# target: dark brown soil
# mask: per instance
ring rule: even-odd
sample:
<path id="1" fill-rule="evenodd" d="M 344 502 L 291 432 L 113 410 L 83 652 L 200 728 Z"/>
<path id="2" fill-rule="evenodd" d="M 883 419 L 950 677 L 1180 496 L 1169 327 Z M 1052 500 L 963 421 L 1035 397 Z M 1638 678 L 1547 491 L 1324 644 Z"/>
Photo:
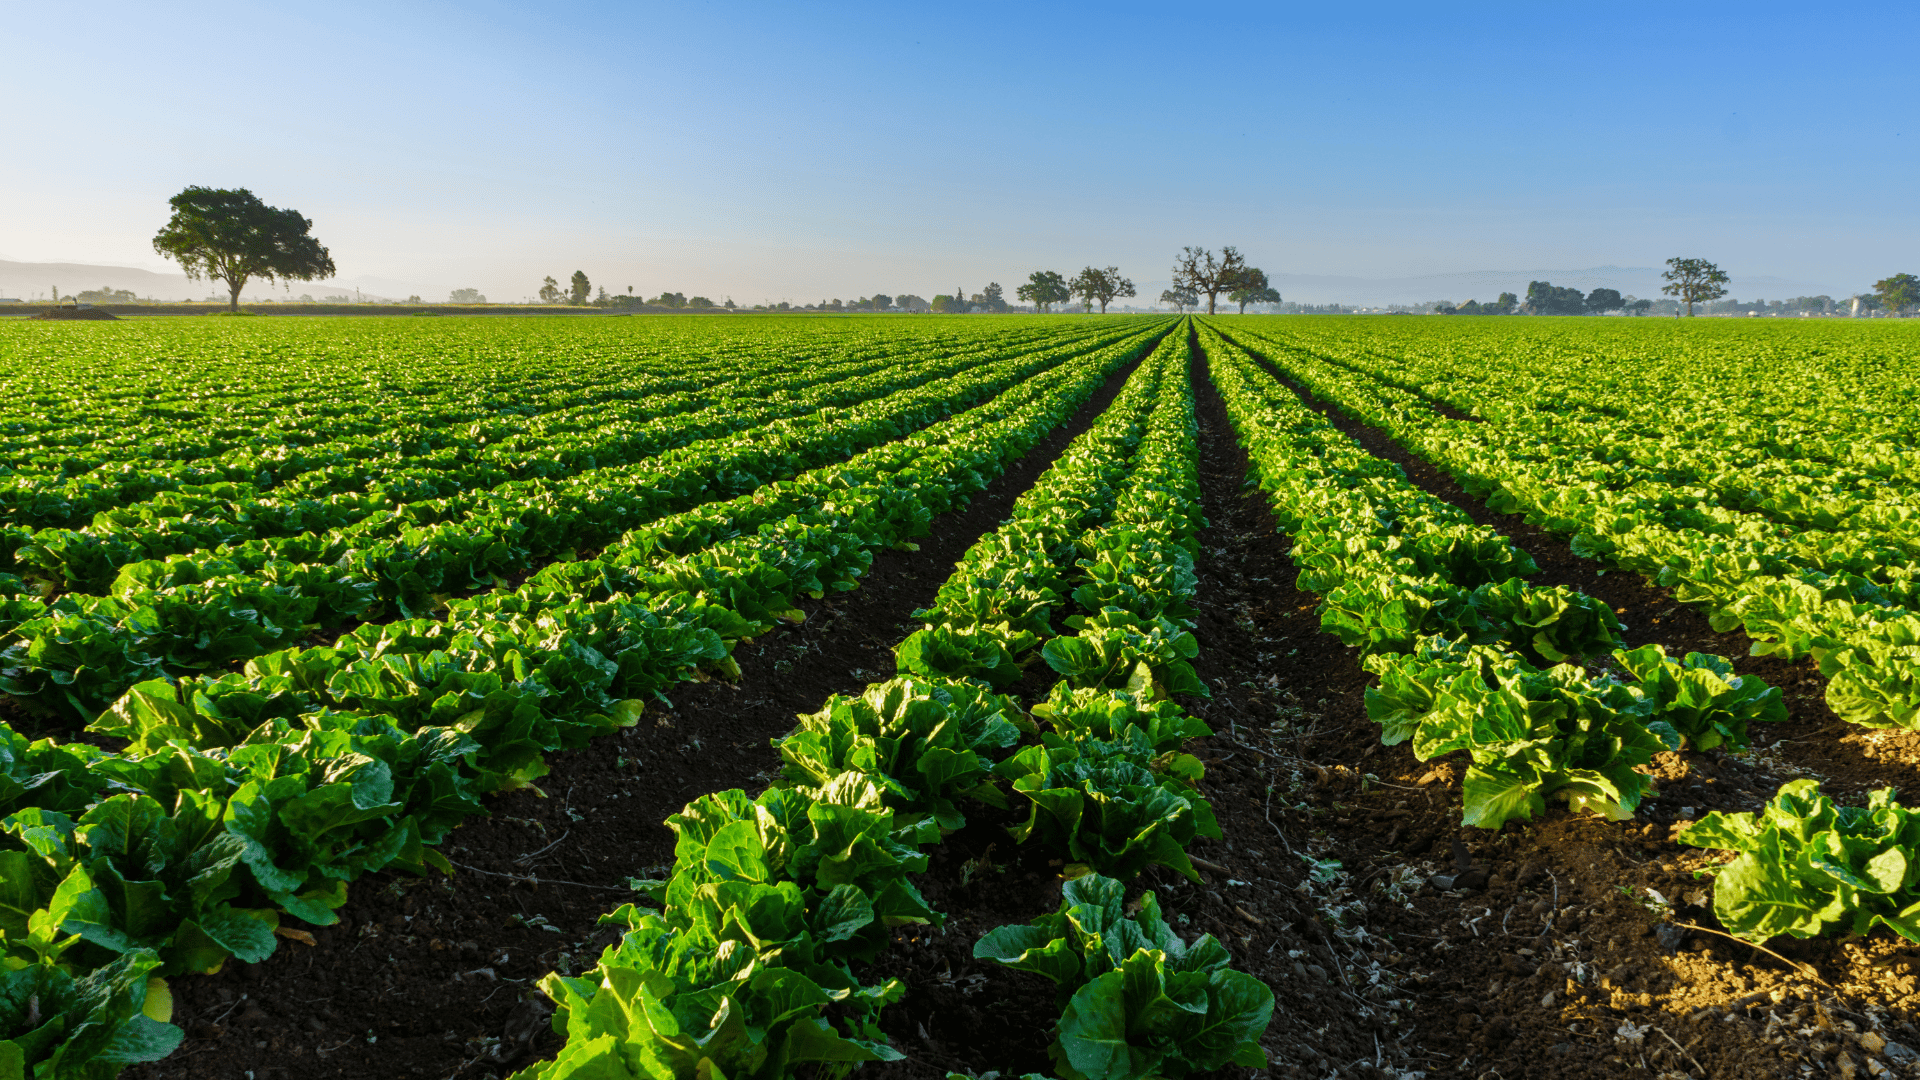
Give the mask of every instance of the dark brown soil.
<path id="1" fill-rule="evenodd" d="M 1164 872 L 1145 876 L 1183 934 L 1213 933 L 1277 994 L 1268 1070 L 1225 1069 L 1232 1076 L 1578 1078 L 1920 1075 L 1916 953 L 1882 933 L 1866 940 L 1773 943 L 1819 977 L 1714 934 L 1708 886 L 1690 874 L 1716 857 L 1668 839 L 1678 809 L 1751 808 L 1785 776 L 1783 760 L 1812 765 L 1849 793 L 1875 779 L 1865 744 L 1829 731 L 1817 674 L 1742 658 L 1740 667 L 1787 688 L 1795 719 L 1770 731 L 1764 755 L 1663 755 L 1655 772 L 1664 791 L 1635 822 L 1612 823 L 1559 810 L 1494 833 L 1458 826 L 1460 760 L 1416 762 L 1406 747 L 1382 748 L 1362 706 L 1367 679 L 1352 651 L 1318 630 L 1317 596 L 1298 591 L 1288 553 L 1197 357 L 1202 479 L 1209 527 L 1201 535 L 1198 668 L 1213 698 L 1187 704 L 1217 731 L 1191 748 L 1209 763 L 1205 784 L 1227 838 L 1196 846 L 1201 885 Z M 625 898 L 624 880 L 671 859 L 664 817 L 697 794 L 770 780 L 775 759 L 767 744 L 800 713 L 891 672 L 891 647 L 967 545 L 990 528 L 1119 384 L 1092 405 L 914 553 L 884 553 L 857 591 L 806 606 L 808 621 L 741 648 L 742 680 L 692 687 L 640 727 L 556 760 L 545 800 L 526 792 L 496 801 L 493 816 L 460 830 L 447 851 L 463 868 L 451 881 L 382 876 L 356 885 L 348 921 L 255 967 L 174 984 L 188 1041 L 175 1056 L 130 1076 L 496 1078 L 556 1046 L 531 983 L 549 969 L 584 970 L 613 936 L 593 922 Z M 937 850 L 920 888 L 949 918 L 944 928 L 904 930 L 864 978 L 902 977 L 910 991 L 882 1022 L 908 1060 L 860 1075 L 937 1080 L 949 1070 L 1045 1071 L 1052 988 L 1042 980 L 971 960 L 972 943 L 986 930 L 1055 909 L 1059 868 L 1006 840 L 1001 815 L 982 812 Z M 1486 510 L 1377 432 L 1340 419 L 1346 429 L 1423 485 L 1509 534 L 1543 566 L 1539 581 L 1579 586 L 1619 608 L 1633 640 L 1739 655 L 1745 637 L 1713 634 L 1696 612 L 1636 579 L 1573 558 L 1563 541 Z M 1885 779 L 1903 780 L 1906 743 L 1886 739 Z M 1464 870 L 1461 889 L 1442 892 L 1432 877 Z"/>
<path id="2" fill-rule="evenodd" d="M 39 313 L 28 318 L 35 321 L 118 321 L 116 316 L 104 310 L 94 308 L 56 307 L 46 309 Z"/>
<path id="3" fill-rule="evenodd" d="M 1294 783 L 1312 769 L 1300 756 L 1329 733 L 1312 731 L 1313 721 L 1273 729 L 1278 714 L 1301 717 L 1360 712 L 1364 676 L 1336 640 L 1318 632 L 1313 599 L 1292 589 L 1294 571 L 1263 499 L 1243 488 L 1248 464 L 1200 362 L 1195 369 L 1206 528 L 1201 535 L 1197 670 L 1215 697 L 1184 703 L 1219 733 L 1189 746 L 1208 764 L 1205 788 L 1227 838 L 1193 846 L 1202 884 L 1155 867 L 1141 881 L 1158 892 L 1169 918 L 1186 937 L 1211 932 L 1235 954 L 1235 966 L 1262 978 L 1276 993 L 1275 1019 L 1265 1041 L 1276 1077 L 1389 1076 L 1371 1065 L 1397 1061 L 1391 985 L 1373 986 L 1343 970 L 1334 954 L 1386 944 L 1369 938 L 1364 918 L 1342 908 L 1336 922 L 1327 905 L 1338 889 L 1304 884 L 1306 865 L 1288 850 L 1307 851 L 1307 833 L 1286 821 L 1285 794 L 1275 794 L 1269 817 L 1269 786 Z M 1052 1073 L 1045 1049 L 1052 1037 L 1053 986 L 1044 979 L 972 959 L 972 944 L 989 929 L 1056 911 L 1060 901 L 1058 868 L 1009 843 L 997 821 L 984 814 L 938 849 L 919 886 L 931 902 L 951 915 L 944 931 L 903 933 L 871 972 L 903 978 L 909 996 L 882 1017 L 888 1036 L 910 1060 L 861 1072 L 877 1079 L 942 1080 L 949 1070 Z M 1043 697 L 1049 683 L 1041 678 L 1026 690 Z M 1220 1075 L 1253 1076 L 1253 1070 L 1229 1068 Z"/>
<path id="4" fill-rule="evenodd" d="M 1330 695 L 1322 708 L 1288 721 L 1311 734 L 1271 744 L 1302 757 L 1307 783 L 1275 790 L 1276 817 L 1292 836 L 1307 832 L 1342 866 L 1372 915 L 1370 929 L 1392 941 L 1391 971 L 1413 1008 L 1403 1021 L 1411 1054 L 1402 1066 L 1447 1076 L 1598 1078 L 1629 1070 L 1697 1077 L 1802 1075 L 1803 1067 L 1843 1075 L 1920 1075 L 1917 979 L 1920 960 L 1910 945 L 1882 931 L 1866 939 L 1771 942 L 1771 949 L 1816 974 L 1714 933 L 1710 885 L 1692 874 L 1719 856 L 1671 842 L 1672 824 L 1681 812 L 1752 809 L 1801 768 L 1825 774 L 1837 796 L 1854 797 L 1880 778 L 1901 782 L 1912 767 L 1907 738 L 1833 730 L 1816 670 L 1747 657 L 1745 634 L 1714 634 L 1699 611 L 1640 579 L 1573 556 L 1565 541 L 1486 507 L 1377 430 L 1301 393 L 1371 452 L 1400 463 L 1414 482 L 1506 533 L 1542 566 L 1536 581 L 1579 588 L 1611 603 L 1629 626 L 1628 641 L 1720 653 L 1787 692 L 1792 720 L 1757 733 L 1755 754 L 1662 754 L 1653 770 L 1662 792 L 1643 807 L 1639 820 L 1615 823 L 1554 808 L 1535 824 L 1512 823 L 1497 833 L 1459 827 L 1459 780 L 1466 759 L 1416 762 L 1406 746 L 1382 748 L 1356 694 Z M 1309 596 L 1295 593 L 1300 610 L 1290 637 L 1322 642 L 1324 681 L 1337 688 L 1365 678 L 1347 651 L 1318 631 Z M 1440 892 L 1428 879 L 1464 867 L 1476 887 Z M 1303 676 L 1281 673 L 1270 693 L 1285 694 Z M 1302 809 L 1281 819 L 1278 804 L 1296 800 Z"/>
<path id="5" fill-rule="evenodd" d="M 489 816 L 459 828 L 442 850 L 459 868 L 451 878 L 380 874 L 355 884 L 340 925 L 312 931 L 314 947 L 289 941 L 262 965 L 231 964 L 217 976 L 174 980 L 176 1017 L 189 1036 L 172 1057 L 125 1073 L 130 1080 L 212 1076 L 286 1080 L 341 1076 L 478 1080 L 505 1074 L 559 1048 L 535 982 L 549 971 L 583 972 L 619 934 L 596 926 L 598 917 L 630 899 L 627 878 L 661 873 L 672 861 L 672 835 L 663 820 L 699 795 L 735 787 L 758 790 L 773 778 L 777 759 L 768 742 L 792 730 L 795 714 L 816 711 L 832 693 L 852 693 L 893 674 L 892 650 L 968 546 L 1004 521 L 1014 501 L 1117 394 L 1132 365 L 1119 372 L 1077 413 L 962 510 L 939 518 L 917 551 L 881 551 L 857 590 L 799 604 L 808 618 L 736 649 L 741 679 L 690 686 L 676 693 L 673 710 L 650 711 L 640 724 L 581 751 L 557 755 L 540 788 L 493 799 Z"/>

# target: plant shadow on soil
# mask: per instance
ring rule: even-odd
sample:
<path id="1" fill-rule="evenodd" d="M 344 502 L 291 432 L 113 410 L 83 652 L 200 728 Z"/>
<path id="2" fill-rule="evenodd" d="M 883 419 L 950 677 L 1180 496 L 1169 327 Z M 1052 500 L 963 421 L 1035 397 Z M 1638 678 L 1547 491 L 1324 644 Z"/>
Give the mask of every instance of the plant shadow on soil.
<path id="1" fill-rule="evenodd" d="M 1852 734 L 1832 735 L 1817 672 L 1742 658 L 1739 667 L 1786 689 L 1795 719 L 1770 731 L 1763 755 L 1664 755 L 1657 770 L 1664 793 L 1637 822 L 1613 823 L 1561 811 L 1493 833 L 1459 827 L 1459 762 L 1416 762 L 1406 747 L 1382 747 L 1364 709 L 1365 676 L 1353 651 L 1319 630 L 1316 596 L 1297 590 L 1287 550 L 1197 354 L 1195 370 L 1204 501 L 1196 667 L 1213 698 L 1185 703 L 1217 732 L 1194 743 L 1226 840 L 1196 845 L 1200 884 L 1161 870 L 1144 875 L 1182 934 L 1212 933 L 1277 994 L 1268 1070 L 1226 1069 L 1220 1075 L 1402 1077 L 1408 1074 L 1613 1079 L 1624 1069 L 1700 1077 L 1799 1076 L 1803 1062 L 1848 1074 L 1872 1060 L 1909 1075 L 1899 1042 L 1916 1045 L 1914 958 L 1889 941 L 1776 943 L 1774 949 L 1821 972 L 1821 984 L 1756 951 L 1706 933 L 1662 934 L 1646 888 L 1672 901 L 1678 921 L 1718 926 L 1687 897 L 1708 890 L 1689 873 L 1715 858 L 1668 839 L 1678 809 L 1751 809 L 1779 780 L 1767 762 L 1790 756 L 1850 792 L 1915 771 L 1912 745 L 1890 738 L 1883 769 Z M 255 966 L 233 964 L 219 976 L 174 980 L 177 1015 L 190 1037 L 170 1059 L 129 1070 L 130 1080 L 254 1074 L 255 1080 L 374 1076 L 469 1080 L 501 1076 L 559 1048 L 534 981 L 550 970 L 584 971 L 618 935 L 594 921 L 629 897 L 625 878 L 661 872 L 673 857 L 664 818 L 701 793 L 771 782 L 778 761 L 767 741 L 790 730 L 793 716 L 893 673 L 891 650 L 956 561 L 1116 393 L 1127 371 L 963 511 L 940 518 L 918 552 L 880 552 L 858 590 L 801 605 L 808 619 L 738 649 L 743 678 L 676 690 L 674 707 L 580 752 L 556 755 L 544 790 L 503 795 L 443 849 L 464 868 L 450 880 L 382 874 L 357 884 L 343 921 Z M 950 1071 L 1046 1071 L 1054 988 L 1043 979 L 972 959 L 972 943 L 989 928 L 1054 911 L 1060 899 L 1056 866 L 1005 837 L 1007 814 L 974 807 L 969 825 L 935 849 L 920 886 L 946 926 L 905 928 L 862 979 L 903 978 L 908 994 L 881 1021 L 905 1061 L 862 1069 L 861 1076 L 937 1080 Z M 1579 586 L 1621 609 L 1632 642 L 1742 654 L 1745 636 L 1713 634 L 1697 611 L 1625 573 L 1600 576 L 1559 539 L 1487 510 L 1375 429 L 1329 414 L 1370 451 L 1401 463 L 1414 481 L 1508 534 L 1543 567 L 1535 582 Z M 1482 888 L 1442 893 L 1428 879 L 1452 866 L 1456 840 L 1487 879 Z M 1032 701 L 1048 681 L 1032 677 L 1018 689 Z"/>
<path id="2" fill-rule="evenodd" d="M 1715 933 L 1710 883 L 1694 875 L 1724 856 L 1674 843 L 1675 823 L 1712 811 L 1757 810 L 1780 782 L 1813 773 L 1842 801 L 1859 802 L 1868 788 L 1893 783 L 1909 791 L 1920 773 L 1911 733 L 1871 733 L 1839 723 L 1824 703 L 1825 681 L 1811 664 L 1750 657 L 1745 633 L 1715 633 L 1698 606 L 1679 604 L 1668 591 L 1572 554 L 1566 539 L 1488 508 L 1381 431 L 1340 413 L 1269 363 L 1271 372 L 1371 453 L 1402 465 L 1412 482 L 1504 533 L 1542 567 L 1532 582 L 1581 589 L 1611 604 L 1627 625 L 1628 646 L 1658 641 L 1672 654 L 1693 650 L 1721 654 L 1785 692 L 1791 719 L 1756 729 L 1754 753 L 1660 754 L 1652 768 L 1659 789 L 1633 821 L 1610 822 L 1555 805 L 1537 821 L 1490 832 L 1458 825 L 1459 783 L 1467 757 L 1418 762 L 1407 746 L 1383 747 L 1358 695 L 1329 698 L 1317 729 L 1297 750 L 1313 774 L 1286 826 L 1326 838 L 1324 857 L 1339 858 L 1371 910 L 1369 931 L 1389 938 L 1415 1032 L 1403 1066 L 1437 1075 L 1611 1077 L 1625 1067 L 1673 1076 L 1783 1077 L 1826 1068 L 1841 1074 L 1919 1075 L 1915 947 L 1883 930 L 1865 939 L 1777 940 L 1769 946 L 1801 969 Z M 1325 671 L 1358 674 L 1353 653 L 1317 630 L 1313 596 L 1288 590 L 1293 617 L 1255 628 L 1278 646 L 1321 649 Z M 1442 893 L 1427 878 L 1454 868 L 1454 842 L 1487 879 L 1480 888 Z M 1284 674 L 1263 711 L 1286 713 Z M 1218 642 L 1203 640 L 1203 657 L 1222 652 Z"/>
<path id="3" fill-rule="evenodd" d="M 1115 396 L 1137 364 L 1123 367 L 1076 413 L 961 509 L 937 518 L 917 549 L 880 551 L 855 590 L 797 604 L 807 617 L 736 649 L 741 678 L 676 688 L 671 709 L 650 708 L 637 726 L 550 758 L 552 770 L 538 786 L 489 800 L 489 815 L 462 825 L 441 849 L 459 868 L 451 878 L 382 873 L 357 882 L 336 926 L 309 929 L 315 944 L 288 942 L 261 965 L 230 963 L 219 975 L 172 980 L 176 1015 L 188 1038 L 170 1058 L 128 1070 L 128 1080 L 253 1074 L 256 1080 L 300 1080 L 343 1076 L 477 1080 L 504 1075 L 560 1048 L 548 1024 L 550 1008 L 533 984 L 549 971 L 582 972 L 619 933 L 596 925 L 598 917 L 633 898 L 627 879 L 665 873 L 672 861 L 673 836 L 664 819 L 700 795 L 739 786 L 755 792 L 775 778 L 779 760 L 768 742 L 791 731 L 796 714 L 817 711 L 831 694 L 854 694 L 894 673 L 892 650 L 968 546 L 1006 520 L 1014 501 Z M 1004 1029 L 1007 1058 L 1020 1056 L 1018 1029 Z"/>

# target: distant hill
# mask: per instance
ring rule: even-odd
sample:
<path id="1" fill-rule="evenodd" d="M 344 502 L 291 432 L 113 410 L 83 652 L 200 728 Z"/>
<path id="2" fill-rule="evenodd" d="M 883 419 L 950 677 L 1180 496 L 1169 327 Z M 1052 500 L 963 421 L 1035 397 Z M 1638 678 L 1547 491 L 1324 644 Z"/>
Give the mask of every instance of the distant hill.
<path id="1" fill-rule="evenodd" d="M 50 300 L 51 289 L 58 287 L 62 297 L 102 286 L 131 290 L 140 296 L 167 300 L 198 299 L 211 294 L 210 283 L 189 281 L 181 274 L 170 275 L 137 268 L 70 263 L 37 263 L 0 260 L 0 297 Z"/>
<path id="2" fill-rule="evenodd" d="M 52 289 L 57 287 L 63 297 L 102 287 L 131 290 L 139 297 L 171 301 L 204 299 L 209 296 L 226 296 L 223 283 L 189 280 L 179 273 L 170 274 L 132 267 L 60 262 L 24 262 L 0 260 L 0 298 L 50 300 Z M 310 295 L 318 301 L 329 295 L 354 296 L 354 286 L 337 281 L 292 282 L 291 296 Z M 279 286 L 264 283 L 248 285 L 244 295 L 277 298 L 287 298 L 288 292 Z M 361 299 L 377 302 L 391 298 L 362 291 Z"/>
<path id="3" fill-rule="evenodd" d="M 1390 278 L 1369 278 L 1268 272 L 1271 282 L 1286 299 L 1306 303 L 1338 302 L 1353 305 L 1417 304 L 1435 300 L 1449 300 L 1459 304 L 1471 299 L 1489 301 L 1506 291 L 1524 297 L 1531 281 L 1541 280 L 1586 291 L 1606 286 L 1641 298 L 1659 298 L 1662 268 L 1605 266 L 1584 269 L 1549 269 L 1522 271 L 1475 271 Z M 1785 299 L 1801 295 L 1829 295 L 1839 298 L 1845 290 L 1832 284 L 1793 280 L 1770 276 L 1742 276 L 1734 273 L 1729 284 L 1729 296 L 1741 299 Z"/>

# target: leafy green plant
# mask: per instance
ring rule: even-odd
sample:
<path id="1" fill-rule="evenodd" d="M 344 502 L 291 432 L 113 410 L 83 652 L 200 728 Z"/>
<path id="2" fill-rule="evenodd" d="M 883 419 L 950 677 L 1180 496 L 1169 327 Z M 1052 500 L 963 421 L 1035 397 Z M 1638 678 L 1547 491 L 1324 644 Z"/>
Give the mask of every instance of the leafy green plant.
<path id="1" fill-rule="evenodd" d="M 1076 687 L 1066 679 L 1055 684 L 1047 700 L 1031 709 L 1034 717 L 1045 720 L 1063 738 L 1069 741 L 1126 739 L 1129 728 L 1138 729 L 1154 753 L 1161 754 L 1178 749 L 1187 739 L 1209 736 L 1213 732 L 1203 721 L 1184 712 L 1176 703 L 1163 699 L 1155 700 L 1139 693 L 1096 687 Z"/>
<path id="2" fill-rule="evenodd" d="M 1134 1080 L 1149 1077 L 1176 1078 L 1233 1065 L 1264 1068 L 1268 1060 L 1258 1041 L 1272 1019 L 1273 993 L 1259 978 L 1230 969 L 1231 955 L 1209 934 L 1187 944 L 1163 921 L 1155 894 L 1149 890 L 1141 897 L 1137 914 L 1125 914 L 1123 883 L 1096 874 L 1066 882 L 1061 910 L 1024 926 L 1002 926 L 979 939 L 973 955 L 1046 977 L 1056 984 L 1062 1011 L 1050 1052 L 1062 1076 L 1072 1080 Z"/>
<path id="3" fill-rule="evenodd" d="M 1211 694 L 1195 673 L 1190 661 L 1198 654 L 1198 642 L 1187 628 L 1163 616 L 1144 617 L 1118 607 L 1108 607 L 1090 616 L 1073 616 L 1070 620 L 1078 634 L 1050 639 L 1041 651 L 1048 665 L 1076 687 L 1122 689 L 1157 697 L 1187 694 L 1208 698 Z"/>
<path id="4" fill-rule="evenodd" d="M 1416 758 L 1425 760 L 1463 749 L 1474 759 L 1463 782 L 1463 822 L 1493 829 L 1512 819 L 1529 820 L 1543 811 L 1548 796 L 1613 817 L 1629 816 L 1648 790 L 1652 779 L 1635 768 L 1650 761 L 1654 753 L 1679 748 L 1679 734 L 1665 721 L 1651 721 L 1652 703 L 1634 688 L 1612 681 L 1594 681 L 1580 669 L 1564 664 L 1542 671 L 1513 654 L 1491 647 L 1431 637 L 1414 654 L 1369 656 L 1365 666 L 1380 678 L 1380 685 L 1365 692 L 1369 716 L 1382 725 L 1382 741 L 1390 745 L 1411 740 Z"/>
<path id="5" fill-rule="evenodd" d="M 590 976 L 575 978 L 550 973 L 540 984 L 557 1006 L 552 1026 L 567 1042 L 557 1057 L 514 1074 L 516 1080 L 709 1079 L 781 1080 L 807 1065 L 820 1077 L 843 1077 L 861 1062 L 900 1060 L 878 1031 L 873 1014 L 905 993 L 898 979 L 875 987 L 859 987 L 842 969 L 815 958 L 820 937 L 793 882 L 772 885 L 736 881 L 703 885 L 696 905 L 674 909 L 666 917 L 626 905 L 601 920 L 629 927 L 620 944 L 606 950 Z M 844 1017 L 839 1029 L 824 1015 L 831 1006 Z M 842 923 L 824 927 L 826 935 L 842 932 Z"/>
<path id="6" fill-rule="evenodd" d="M 869 775 L 881 786 L 887 804 L 903 813 L 929 813 L 944 830 L 955 830 L 965 824 L 956 799 L 973 798 L 994 806 L 1007 806 L 1004 793 L 991 783 L 991 763 L 981 755 L 1013 745 L 1021 734 L 1013 719 L 1021 714 L 1017 703 L 962 681 L 928 682 L 905 677 L 871 685 L 858 698 L 836 695 L 818 712 L 802 717 L 798 730 L 773 742 L 785 764 L 784 775 L 793 784 L 811 791 L 849 770 Z"/>
<path id="7" fill-rule="evenodd" d="M 1023 673 L 1015 658 L 1016 651 L 1030 651 L 1037 638 L 1029 631 L 1016 631 L 1003 623 L 996 626 L 972 626 L 956 627 L 941 625 L 924 628 L 910 635 L 895 649 L 896 665 L 904 672 L 922 676 L 952 679 L 976 678 L 997 687 L 1007 687 L 1021 680 Z"/>
<path id="8" fill-rule="evenodd" d="M 1782 934 L 1805 938 L 1831 933 L 1864 934 L 1883 924 L 1911 941 L 1920 942 L 1920 815 L 1896 803 L 1891 787 L 1872 791 L 1865 806 L 1837 807 L 1812 779 L 1785 783 L 1761 814 L 1713 812 L 1676 834 L 1677 841 L 1699 847 L 1737 852 L 1737 858 L 1714 869 L 1714 914 L 1730 933 L 1759 943 Z"/>
<path id="9" fill-rule="evenodd" d="M 1663 646 L 1651 644 L 1632 650 L 1616 650 L 1614 660 L 1638 682 L 1639 689 L 1652 701 L 1654 716 L 1667 723 L 1693 748 L 1705 751 L 1724 745 L 1743 750 L 1748 746 L 1747 724 L 1754 722 L 1782 722 L 1788 715 L 1781 691 L 1754 677 L 1735 675 L 1732 663 L 1721 657 L 1694 652 L 1677 661 L 1667 656 Z"/>
<path id="10" fill-rule="evenodd" d="M 1009 831 L 1017 843 L 1037 837 L 1098 873 L 1130 878 L 1151 864 L 1165 865 L 1197 881 L 1198 877 L 1184 848 L 1197 837 L 1218 838 L 1221 834 L 1209 804 L 1193 788 L 1204 767 L 1189 754 L 1155 755 L 1145 733 L 1130 727 L 1116 740 L 1049 738 L 1044 745 L 1028 746 L 995 767 L 996 774 L 1011 781 L 1014 792 L 1030 801 L 1028 820 Z"/>
<path id="11" fill-rule="evenodd" d="M 110 1080 L 126 1065 L 161 1060 L 173 1051 L 185 1034 L 171 1023 L 171 993 L 156 971 L 160 963 L 151 951 L 134 950 L 79 976 L 60 966 L 42 963 L 0 968 L 0 1076 L 57 1080 Z"/>

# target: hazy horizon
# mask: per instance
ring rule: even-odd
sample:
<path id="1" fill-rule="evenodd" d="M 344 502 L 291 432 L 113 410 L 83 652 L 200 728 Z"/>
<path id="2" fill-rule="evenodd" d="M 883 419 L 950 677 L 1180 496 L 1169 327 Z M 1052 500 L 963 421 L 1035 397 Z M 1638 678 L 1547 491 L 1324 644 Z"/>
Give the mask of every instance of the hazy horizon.
<path id="1" fill-rule="evenodd" d="M 602 11 L 488 4 L 333 5 L 280 11 L 217 3 L 186 22 L 168 10 L 110 1 L 58 19 L 32 19 L 15 3 L 0 83 L 16 106 L 0 180 L 0 259 L 169 270 L 149 246 L 171 195 L 187 184 L 240 187 L 311 217 L 341 276 L 292 289 L 444 298 L 463 286 L 512 302 L 577 269 L 612 292 L 703 294 L 744 304 L 1017 285 L 1029 270 L 1117 264 L 1152 302 L 1180 246 L 1234 244 L 1300 302 L 1375 302 L 1321 291 L 1322 282 L 1485 278 L 1557 267 L 1642 271 L 1678 254 L 1713 259 L 1732 275 L 1733 295 L 1850 294 L 1914 265 L 1920 210 L 1892 194 L 1917 161 L 1898 110 L 1919 10 L 1881 4 L 1818 20 L 1785 5 L 1617 6 L 1605 13 L 1506 5 L 1438 19 L 1431 8 L 1388 4 L 1357 18 L 1324 6 L 1231 4 L 1176 18 L 1147 5 L 910 9 L 879 6 L 643 5 Z M 213 68 L 244 91 L 218 98 L 181 73 Z"/>
<path id="2" fill-rule="evenodd" d="M 1529 281 L 1538 279 L 1587 291 L 1608 286 L 1631 296 L 1659 298 L 1661 267 L 1594 267 L 1513 271 L 1486 270 L 1380 279 L 1276 272 L 1272 281 L 1286 300 L 1303 304 L 1341 304 L 1359 306 L 1415 305 L 1443 299 L 1463 304 L 1468 299 L 1491 300 L 1507 290 L 1523 296 Z M 63 296 L 101 287 L 131 289 L 142 297 L 166 300 L 226 298 L 223 288 L 203 281 L 191 282 L 163 265 L 117 266 L 111 264 L 25 263 L 0 258 L 0 298 L 41 299 L 58 286 Z M 447 302 L 447 295 L 428 295 L 419 289 L 376 279 L 353 281 L 338 278 L 281 285 L 249 284 L 242 298 L 279 302 L 310 294 L 318 301 L 328 295 L 351 294 L 357 285 L 369 299 L 401 300 L 417 293 L 427 303 Z M 1739 300 L 1776 299 L 1825 294 L 1839 300 L 1853 294 L 1812 283 L 1772 277 L 1732 278 L 1727 296 Z M 1115 301 L 1114 308 L 1151 306 L 1168 280 L 1136 283 L 1139 296 Z M 847 301 L 879 291 L 895 296 L 905 291 L 927 299 L 941 290 L 896 289 L 819 298 L 785 298 L 796 305 L 829 298 Z M 521 296 L 487 295 L 492 303 L 518 303 Z M 982 282 L 969 287 L 948 285 L 978 292 Z M 734 299 L 747 307 L 761 301 Z M 1013 286 L 1001 281 L 1010 299 Z"/>

